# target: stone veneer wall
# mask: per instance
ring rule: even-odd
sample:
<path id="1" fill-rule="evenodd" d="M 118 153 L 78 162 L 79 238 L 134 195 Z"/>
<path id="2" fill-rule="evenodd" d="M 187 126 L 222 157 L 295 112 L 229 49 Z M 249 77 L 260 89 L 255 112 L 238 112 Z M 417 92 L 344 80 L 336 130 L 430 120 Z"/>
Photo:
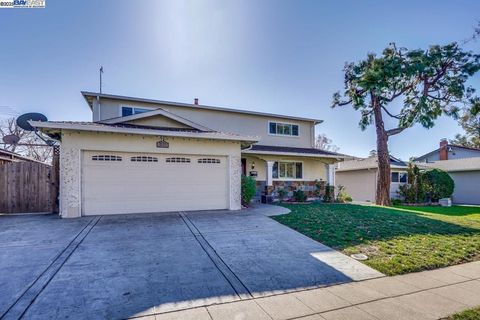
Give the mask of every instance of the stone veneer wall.
<path id="1" fill-rule="evenodd" d="M 285 189 L 288 191 L 287 198 L 293 197 L 293 191 L 299 189 L 304 191 L 307 197 L 311 198 L 318 197 L 316 193 L 317 187 L 317 183 L 320 184 L 319 194 L 321 198 L 325 193 L 326 181 L 291 181 L 273 180 L 273 186 L 268 187 L 269 194 L 273 195 L 276 200 L 278 197 L 278 189 Z M 256 181 L 257 189 L 255 199 L 259 199 L 264 192 L 265 191 L 266 181 Z"/>
<path id="2" fill-rule="evenodd" d="M 81 214 L 80 210 L 81 192 L 80 176 L 81 170 L 80 164 L 81 160 L 81 151 L 77 148 L 71 148 L 61 145 L 59 178 L 60 182 L 59 191 L 59 211 L 61 216 L 66 217 L 79 217 Z"/>
<path id="3" fill-rule="evenodd" d="M 231 155 L 233 156 L 229 156 L 229 160 L 230 186 L 230 210 L 240 210 L 241 208 L 241 172 L 242 174 L 241 157 L 239 156 L 235 156 Z"/>

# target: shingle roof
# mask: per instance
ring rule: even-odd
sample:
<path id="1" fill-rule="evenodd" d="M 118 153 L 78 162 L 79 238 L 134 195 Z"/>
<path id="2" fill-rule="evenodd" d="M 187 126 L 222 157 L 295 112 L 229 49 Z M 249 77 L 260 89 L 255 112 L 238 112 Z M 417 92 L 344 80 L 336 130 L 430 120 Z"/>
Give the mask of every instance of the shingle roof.
<path id="1" fill-rule="evenodd" d="M 212 132 L 205 132 L 194 129 L 172 128 L 163 128 L 142 126 L 126 124 L 109 124 L 94 122 L 59 121 L 48 121 L 44 122 L 36 121 L 30 121 L 30 125 L 46 130 L 75 130 L 96 131 L 137 134 L 150 135 L 157 135 L 189 137 L 199 138 L 233 140 L 237 141 L 254 142 L 259 140 L 255 137 L 244 136 L 232 133 L 214 131 Z"/>
<path id="2" fill-rule="evenodd" d="M 317 149 L 313 148 L 309 148 L 289 147 L 280 146 L 258 145 L 256 144 L 247 149 L 242 152 L 253 153 L 257 152 L 262 153 L 269 153 L 292 154 L 302 154 L 316 156 L 336 157 L 341 158 L 349 157 L 348 156 L 338 153 Z"/>
<path id="3" fill-rule="evenodd" d="M 359 159 L 346 161 L 338 163 L 337 171 L 349 171 L 369 169 L 374 169 L 378 167 L 378 157 L 368 157 L 370 158 Z M 390 157 L 390 162 L 391 168 L 395 168 L 402 169 L 407 167 L 406 163 L 394 157 Z"/>
<path id="4" fill-rule="evenodd" d="M 426 163 L 419 164 L 419 166 L 440 169 L 448 172 L 469 171 L 475 171 L 480 170 L 480 157 L 471 157 L 473 158 L 468 158 L 449 160 L 444 160 Z"/>

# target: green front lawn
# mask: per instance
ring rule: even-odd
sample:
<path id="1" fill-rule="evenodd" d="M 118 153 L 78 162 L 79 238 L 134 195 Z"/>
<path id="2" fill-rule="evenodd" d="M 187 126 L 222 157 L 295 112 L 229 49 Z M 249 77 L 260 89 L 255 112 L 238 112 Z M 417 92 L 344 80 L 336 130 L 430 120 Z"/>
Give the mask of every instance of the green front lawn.
<path id="1" fill-rule="evenodd" d="M 470 309 L 453 315 L 445 319 L 450 320 L 476 320 L 480 319 L 480 307 L 477 308 L 471 309 Z"/>
<path id="2" fill-rule="evenodd" d="M 332 204 L 287 205 L 283 205 L 293 211 L 289 214 L 274 217 L 274 219 L 316 240 L 343 252 L 348 255 L 355 253 L 364 253 L 370 257 L 364 263 L 388 275 L 392 275 L 437 268 L 471 261 L 480 260 L 480 207 L 400 207 L 390 208 L 371 206 Z"/>

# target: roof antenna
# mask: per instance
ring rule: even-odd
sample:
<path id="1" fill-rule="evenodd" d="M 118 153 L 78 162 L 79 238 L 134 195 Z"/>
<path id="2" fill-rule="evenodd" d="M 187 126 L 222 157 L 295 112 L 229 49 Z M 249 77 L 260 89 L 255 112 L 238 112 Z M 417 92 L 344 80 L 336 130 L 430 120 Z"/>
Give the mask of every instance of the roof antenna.
<path id="1" fill-rule="evenodd" d="M 100 94 L 102 94 L 102 78 L 103 70 L 103 66 L 100 66 L 99 73 L 99 79 L 100 83 L 99 84 Z"/>

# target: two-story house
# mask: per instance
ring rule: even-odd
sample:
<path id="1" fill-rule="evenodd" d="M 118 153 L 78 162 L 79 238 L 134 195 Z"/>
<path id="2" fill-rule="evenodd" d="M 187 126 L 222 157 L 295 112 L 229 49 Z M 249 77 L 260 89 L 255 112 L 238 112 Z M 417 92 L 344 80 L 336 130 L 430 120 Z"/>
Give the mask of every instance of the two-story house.
<path id="1" fill-rule="evenodd" d="M 241 208 L 241 174 L 250 175 L 256 179 L 259 192 L 275 193 L 275 188 L 286 188 L 290 191 L 300 188 L 311 194 L 316 188 L 316 181 L 323 185 L 328 178 L 328 166 L 344 158 L 340 154 L 314 149 L 315 127 L 322 120 L 258 112 L 199 105 L 197 99 L 191 104 L 137 98 L 88 92 L 81 92 L 93 114 L 93 122 L 30 122 L 33 126 L 60 142 L 60 213 L 62 217 L 76 217 L 88 215 L 222 209 L 237 210 Z"/>

